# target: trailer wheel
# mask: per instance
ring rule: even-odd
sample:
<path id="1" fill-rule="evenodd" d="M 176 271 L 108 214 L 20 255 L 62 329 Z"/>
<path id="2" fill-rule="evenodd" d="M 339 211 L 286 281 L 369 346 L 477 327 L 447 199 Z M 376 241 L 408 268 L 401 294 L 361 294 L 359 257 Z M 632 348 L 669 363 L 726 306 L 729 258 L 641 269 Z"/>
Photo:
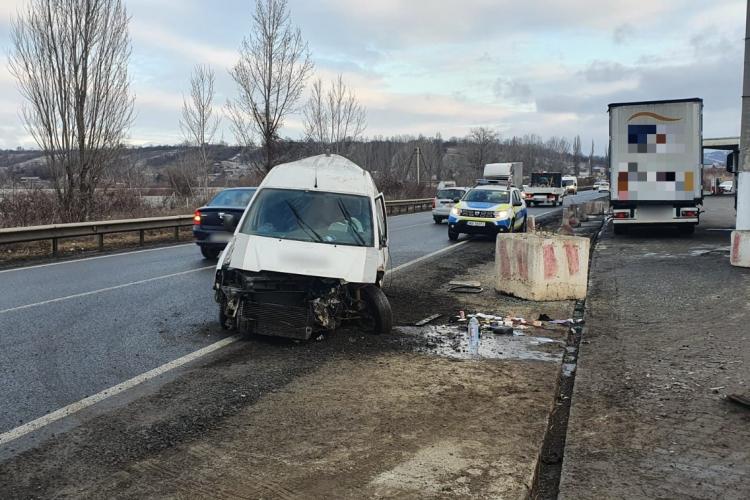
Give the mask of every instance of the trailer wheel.
<path id="1" fill-rule="evenodd" d="M 361 289 L 361 296 L 365 306 L 365 310 L 367 318 L 366 324 L 369 328 L 370 332 L 377 335 L 390 333 L 393 321 L 391 306 L 384 292 L 378 287 L 374 285 L 367 285 Z"/>

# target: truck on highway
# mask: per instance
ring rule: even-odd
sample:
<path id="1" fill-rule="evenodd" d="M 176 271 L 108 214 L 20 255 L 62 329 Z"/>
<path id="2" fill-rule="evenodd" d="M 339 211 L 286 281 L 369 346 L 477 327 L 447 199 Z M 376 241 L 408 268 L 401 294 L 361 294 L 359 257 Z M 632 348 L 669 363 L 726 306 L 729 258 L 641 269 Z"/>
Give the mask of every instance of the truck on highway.
<path id="1" fill-rule="evenodd" d="M 676 227 L 682 233 L 691 234 L 699 222 L 700 208 L 702 204 L 702 98 L 618 103 L 609 104 L 610 158 L 611 193 L 610 198 L 615 234 L 624 234 L 630 227 L 665 225 Z"/>
<path id="2" fill-rule="evenodd" d="M 305 340 L 321 332 L 335 329 L 344 322 L 356 321 L 372 333 L 389 333 L 392 323 L 391 307 L 381 287 L 389 258 L 386 207 L 383 195 L 379 193 L 369 173 L 347 159 L 337 155 L 319 155 L 274 167 L 266 176 L 239 221 L 231 214 L 224 215 L 224 223 L 235 227 L 234 235 L 218 260 L 214 283 L 215 299 L 219 305 L 219 320 L 222 327 L 243 332 Z"/>
<path id="3" fill-rule="evenodd" d="M 561 205 L 566 194 L 566 190 L 563 186 L 562 181 L 563 177 L 561 173 L 546 172 L 536 173 L 531 173 L 529 185 L 523 189 L 526 201 L 529 205 L 536 205 L 545 203 L 549 203 L 553 206 Z"/>
<path id="4" fill-rule="evenodd" d="M 507 163 L 490 163 L 485 165 L 484 170 L 484 179 L 487 183 L 500 184 L 510 187 L 522 188 L 523 178 L 523 162 L 509 162 Z"/>

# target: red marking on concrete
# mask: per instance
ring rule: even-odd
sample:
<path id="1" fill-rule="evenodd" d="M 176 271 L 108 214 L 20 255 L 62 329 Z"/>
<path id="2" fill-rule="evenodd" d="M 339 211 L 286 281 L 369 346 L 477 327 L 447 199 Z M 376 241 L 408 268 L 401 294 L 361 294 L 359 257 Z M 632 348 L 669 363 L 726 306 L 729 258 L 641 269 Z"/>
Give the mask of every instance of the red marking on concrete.
<path id="1" fill-rule="evenodd" d="M 580 270 L 579 252 L 577 246 L 567 241 L 564 245 L 566 255 L 569 274 L 572 276 L 577 274 Z"/>
<path id="2" fill-rule="evenodd" d="M 549 279 L 554 278 L 557 274 L 558 269 L 557 262 L 553 245 L 545 245 L 543 249 L 544 275 L 545 279 Z"/>
<path id="3" fill-rule="evenodd" d="M 741 236 L 739 232 L 733 232 L 732 248 L 730 258 L 732 264 L 738 263 L 740 260 L 740 236 Z"/>
<path id="4" fill-rule="evenodd" d="M 499 247 L 500 251 L 500 255 L 501 275 L 508 280 L 511 276 L 511 265 L 510 258 L 508 250 L 508 243 L 506 239 L 501 239 Z"/>
<path id="5" fill-rule="evenodd" d="M 524 247 L 522 251 L 516 253 L 516 258 L 517 270 L 523 280 L 528 280 L 528 267 L 526 247 L 527 246 L 523 245 Z"/>

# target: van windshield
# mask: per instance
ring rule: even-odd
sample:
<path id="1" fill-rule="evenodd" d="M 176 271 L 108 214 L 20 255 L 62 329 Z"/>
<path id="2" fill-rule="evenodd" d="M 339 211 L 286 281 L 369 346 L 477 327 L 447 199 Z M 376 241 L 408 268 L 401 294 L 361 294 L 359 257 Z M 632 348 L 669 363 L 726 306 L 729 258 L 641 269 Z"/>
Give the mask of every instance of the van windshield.
<path id="1" fill-rule="evenodd" d="M 463 201 L 472 202 L 486 202 L 496 204 L 500 204 L 509 203 L 510 197 L 509 191 L 500 190 L 478 189 L 472 189 L 467 193 L 463 199 Z"/>
<path id="2" fill-rule="evenodd" d="M 373 247 L 374 243 L 371 203 L 369 197 L 335 193 L 267 188 L 259 191 L 250 208 L 240 231 L 245 234 L 284 239 L 329 244 Z"/>
<path id="3" fill-rule="evenodd" d="M 572 179 L 564 179 L 562 182 L 563 186 L 567 187 L 568 186 L 575 185 L 576 183 L 576 181 Z"/>

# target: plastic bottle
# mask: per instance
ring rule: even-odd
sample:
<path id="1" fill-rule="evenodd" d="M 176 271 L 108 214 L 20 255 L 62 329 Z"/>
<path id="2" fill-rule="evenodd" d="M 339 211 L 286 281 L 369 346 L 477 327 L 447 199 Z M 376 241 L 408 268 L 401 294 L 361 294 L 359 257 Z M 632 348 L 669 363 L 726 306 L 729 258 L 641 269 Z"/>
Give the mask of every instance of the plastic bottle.
<path id="1" fill-rule="evenodd" d="M 468 327 L 468 351 L 471 356 L 477 356 L 479 352 L 480 336 L 479 329 L 479 323 L 476 317 L 472 317 L 469 322 Z"/>

